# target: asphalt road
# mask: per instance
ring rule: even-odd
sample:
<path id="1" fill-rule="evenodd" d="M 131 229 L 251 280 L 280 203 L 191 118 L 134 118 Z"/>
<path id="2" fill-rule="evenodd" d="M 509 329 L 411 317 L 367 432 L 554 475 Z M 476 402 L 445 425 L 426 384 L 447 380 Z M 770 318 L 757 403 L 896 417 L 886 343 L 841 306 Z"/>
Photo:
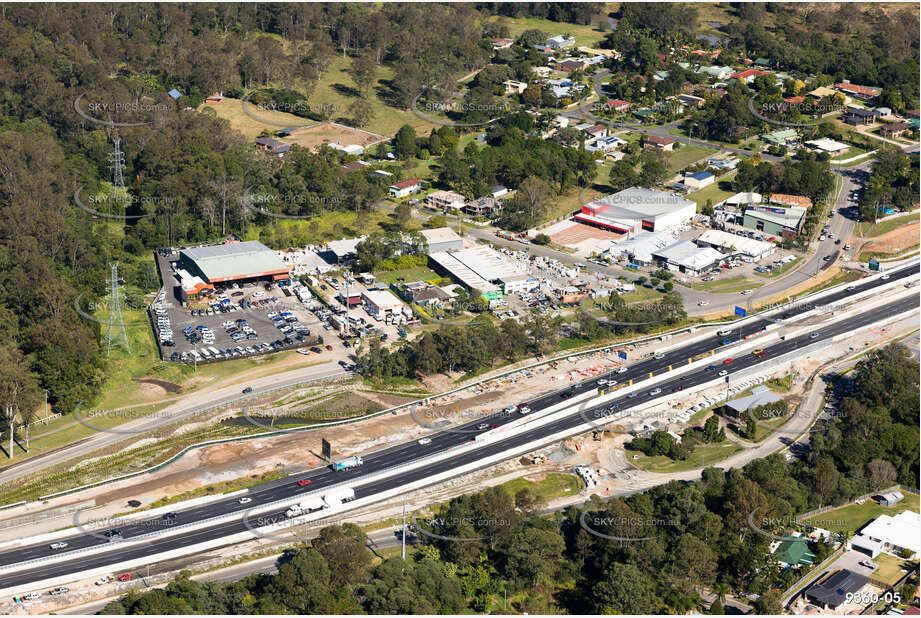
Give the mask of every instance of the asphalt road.
<path id="1" fill-rule="evenodd" d="M 181 401 L 170 405 L 154 414 L 124 423 L 107 431 L 100 431 L 88 438 L 8 466 L 0 470 L 0 485 L 49 467 L 58 465 L 115 444 L 135 435 L 139 435 L 176 422 L 193 417 L 214 406 L 241 402 L 279 388 L 348 375 L 341 367 L 333 363 L 326 363 L 253 379 L 247 384 L 253 388 L 253 392 L 243 396 L 241 387 L 236 384 L 207 391 L 192 392 Z M 92 418 L 87 423 L 92 424 Z"/>
<path id="2" fill-rule="evenodd" d="M 29 569 L 0 574 L 0 588 L 24 586 L 31 582 L 105 566 L 242 532 L 256 526 L 247 519 L 246 511 L 260 504 L 303 494 L 313 494 L 324 488 L 405 464 L 422 457 L 468 444 L 479 431 L 476 427 L 481 421 L 474 421 L 462 427 L 431 434 L 431 442 L 422 446 L 414 441 L 365 455 L 363 467 L 336 472 L 328 468 L 313 469 L 304 474 L 259 485 L 249 491 L 250 503 L 242 506 L 235 497 L 177 512 L 175 519 L 150 518 L 119 529 L 126 540 L 152 532 L 233 512 L 241 513 L 241 518 L 163 538 L 156 536 L 129 545 L 111 541 L 103 536 L 103 530 L 81 533 L 65 539 L 69 546 L 65 551 L 108 544 L 112 545 L 111 551 L 85 555 L 77 554 L 70 560 L 37 566 Z M 564 431 L 575 431 L 593 411 L 574 413 L 526 433 L 483 445 L 420 468 L 399 473 L 357 488 L 356 497 L 366 497 L 466 465 Z M 668 366 L 686 363 L 688 358 L 722 347 L 728 338 L 729 345 L 765 328 L 769 322 L 763 318 L 736 329 L 726 338 L 715 335 L 664 354 L 660 359 L 650 358 L 632 364 L 626 373 L 600 376 L 526 403 L 535 412 L 560 402 L 565 390 L 574 394 L 597 390 L 599 378 L 638 382 L 667 371 Z M 865 325 L 883 321 L 889 316 L 918 306 L 919 298 L 913 296 L 832 325 L 816 329 L 817 338 L 806 335 L 781 341 L 765 347 L 767 359 L 820 343 L 824 340 Z M 703 369 L 656 384 L 661 393 L 641 391 L 633 398 L 621 397 L 612 403 L 622 410 L 668 396 L 678 386 L 686 388 L 712 380 L 718 369 L 726 369 L 730 375 L 766 361 L 747 353 L 730 364 L 719 366 L 710 371 Z M 0 567 L 50 555 L 56 552 L 43 542 L 0 552 Z M 885 282 L 877 280 L 855 284 L 853 291 L 843 290 L 822 300 L 822 304 L 831 304 L 861 290 L 869 289 Z M 917 264 L 890 272 L 890 280 L 897 280 L 918 273 Z M 284 508 L 258 515 L 262 522 L 284 518 Z M 501 425 L 518 418 L 518 413 L 495 416 L 489 423 Z M 794 314 L 811 309 L 807 306 L 791 309 L 789 313 Z M 302 478 L 312 482 L 303 488 L 296 483 Z"/>

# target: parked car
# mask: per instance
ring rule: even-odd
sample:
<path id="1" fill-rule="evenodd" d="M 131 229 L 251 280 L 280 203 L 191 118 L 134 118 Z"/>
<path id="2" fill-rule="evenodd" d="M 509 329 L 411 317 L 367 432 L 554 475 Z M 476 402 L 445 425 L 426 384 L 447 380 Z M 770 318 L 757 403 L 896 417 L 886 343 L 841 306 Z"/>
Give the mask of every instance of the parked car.
<path id="1" fill-rule="evenodd" d="M 112 580 L 112 578 L 108 576 L 104 576 L 99 579 L 95 581 L 95 585 L 99 586 L 109 584 Z"/>
<path id="2" fill-rule="evenodd" d="M 129 573 L 124 573 L 120 575 L 119 575 L 117 579 L 122 582 L 128 581 L 132 579 L 132 575 Z"/>
<path id="3" fill-rule="evenodd" d="M 35 600 L 40 598 L 41 596 L 41 592 L 31 592 L 23 596 L 24 599 L 29 600 Z"/>
<path id="4" fill-rule="evenodd" d="M 54 596 L 65 594 L 71 590 L 68 587 L 64 586 L 59 586 L 50 591 L 50 594 Z"/>

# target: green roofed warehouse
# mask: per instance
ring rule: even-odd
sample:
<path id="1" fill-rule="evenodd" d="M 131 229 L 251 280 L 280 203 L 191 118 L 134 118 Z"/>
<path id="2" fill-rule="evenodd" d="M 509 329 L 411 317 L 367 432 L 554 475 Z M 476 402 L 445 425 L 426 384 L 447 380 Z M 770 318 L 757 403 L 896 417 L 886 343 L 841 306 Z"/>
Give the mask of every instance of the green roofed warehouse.
<path id="1" fill-rule="evenodd" d="M 278 257 L 276 253 L 258 241 L 233 242 L 223 244 L 181 249 L 179 259 L 181 267 L 193 276 L 200 277 L 203 281 L 212 286 L 217 283 L 230 282 L 240 282 L 252 280 L 280 280 L 289 278 L 290 274 L 288 265 Z"/>

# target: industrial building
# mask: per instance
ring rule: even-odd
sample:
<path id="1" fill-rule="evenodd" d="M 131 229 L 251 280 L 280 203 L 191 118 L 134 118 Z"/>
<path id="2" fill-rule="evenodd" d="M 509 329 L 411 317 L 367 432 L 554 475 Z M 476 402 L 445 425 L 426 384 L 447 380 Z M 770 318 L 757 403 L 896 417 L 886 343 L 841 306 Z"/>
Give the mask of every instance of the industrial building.
<path id="1" fill-rule="evenodd" d="M 619 242 L 610 247 L 606 252 L 614 257 L 624 256 L 631 263 L 641 267 L 653 263 L 653 252 L 663 249 L 676 243 L 675 239 L 668 234 L 660 232 L 642 232 L 633 237 Z"/>
<path id="2" fill-rule="evenodd" d="M 744 215 L 743 226 L 750 229 L 761 231 L 767 234 L 776 235 L 791 234 L 795 235 L 801 232 L 807 208 L 799 207 L 793 207 L 787 208 L 759 205 L 747 207 Z"/>
<path id="3" fill-rule="evenodd" d="M 402 312 L 405 305 L 395 296 L 390 291 L 384 290 L 369 290 L 361 292 L 361 299 L 368 314 L 378 319 L 383 318 L 389 313 L 397 314 Z"/>
<path id="4" fill-rule="evenodd" d="M 187 284 L 193 288 L 198 284 L 196 277 L 205 287 L 199 286 L 202 290 L 209 287 L 213 290 L 216 283 L 243 282 L 257 280 L 280 280 L 289 278 L 290 274 L 289 266 L 273 251 L 258 241 L 241 242 L 233 241 L 224 244 L 190 248 L 180 250 L 177 272 L 184 271 L 185 279 L 182 284 L 185 292 Z"/>
<path id="5" fill-rule="evenodd" d="M 429 257 L 430 266 L 438 273 L 450 277 L 462 285 L 469 291 L 478 290 L 482 296 L 488 300 L 501 300 L 506 287 L 517 292 L 525 288 L 529 281 L 520 277 L 526 274 L 521 268 L 505 259 L 502 255 L 487 247 L 478 246 L 472 248 L 447 252 L 430 252 Z"/>
<path id="6" fill-rule="evenodd" d="M 667 270 L 680 272 L 693 276 L 697 276 L 718 266 L 725 256 L 717 250 L 710 248 L 701 248 L 690 241 L 681 241 L 663 249 L 652 252 L 653 259 Z"/>
<path id="7" fill-rule="evenodd" d="M 578 221 L 606 229 L 624 233 L 644 231 L 662 231 L 678 227 L 690 220 L 696 213 L 696 204 L 689 200 L 658 190 L 633 187 L 591 202 L 582 207 L 582 211 L 573 217 Z"/>
<path id="8" fill-rule="evenodd" d="M 419 233 L 425 240 L 427 244 L 429 253 L 459 250 L 463 248 L 463 240 L 450 227 L 443 227 L 439 228 L 422 230 Z"/>
<path id="9" fill-rule="evenodd" d="M 776 252 L 775 244 L 745 237 L 719 230 L 707 230 L 695 241 L 699 247 L 712 247 L 719 250 L 728 256 L 739 256 L 744 262 L 758 262 Z"/>

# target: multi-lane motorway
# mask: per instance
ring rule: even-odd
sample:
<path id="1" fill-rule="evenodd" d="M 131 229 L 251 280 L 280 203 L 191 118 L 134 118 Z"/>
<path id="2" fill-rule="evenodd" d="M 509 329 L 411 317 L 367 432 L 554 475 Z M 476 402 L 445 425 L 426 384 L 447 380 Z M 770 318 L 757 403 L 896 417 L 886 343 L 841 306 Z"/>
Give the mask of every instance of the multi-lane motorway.
<path id="1" fill-rule="evenodd" d="M 433 434 L 429 443 L 409 442 L 366 455 L 362 467 L 336 472 L 326 468 L 315 469 L 301 475 L 259 485 L 247 492 L 251 502 L 242 505 L 235 497 L 177 512 L 171 520 L 155 517 L 118 527 L 124 540 L 221 515 L 240 513 L 241 518 L 163 537 L 153 536 L 142 542 L 123 543 L 104 537 L 105 528 L 98 528 L 63 539 L 69 546 L 60 550 L 52 550 L 48 542 L 9 549 L 0 553 L 0 567 L 88 547 L 111 545 L 109 551 L 77 553 L 71 558 L 9 572 L 0 571 L 0 589 L 27 585 L 32 582 L 73 574 L 120 563 L 244 532 L 258 524 L 244 520 L 248 511 L 262 504 L 310 493 L 404 465 L 420 458 L 470 444 L 482 420 Z M 574 412 L 526 432 L 458 451 L 455 455 L 417 468 L 393 474 L 356 488 L 356 498 L 363 498 L 456 469 L 567 431 L 576 432 L 585 424 L 586 412 Z M 564 401 L 562 395 L 568 392 L 574 395 L 597 390 L 600 378 L 638 382 L 648 379 L 651 372 L 660 381 L 670 365 L 686 364 L 688 358 L 722 347 L 725 338 L 735 342 L 764 329 L 772 319 L 763 318 L 749 321 L 726 336 L 714 335 L 631 365 L 626 373 L 601 376 L 527 402 L 533 414 Z M 715 369 L 726 369 L 730 375 L 796 350 L 817 344 L 865 325 L 885 321 L 888 317 L 919 307 L 919 298 L 913 295 L 850 318 L 815 329 L 815 335 L 809 333 L 764 345 L 765 358 L 758 358 L 748 352 Z M 634 397 L 620 397 L 601 406 L 636 407 L 670 395 L 677 386 L 688 388 L 715 379 L 717 371 L 702 368 L 654 383 L 661 392 L 654 395 L 644 388 Z M 887 280 L 864 281 L 822 298 L 822 305 L 829 305 L 855 294 L 914 275 L 918 272 L 918 264 L 914 264 L 890 272 Z M 792 306 L 774 321 L 811 310 L 811 305 Z M 488 420 L 491 425 L 500 425 L 522 418 L 517 413 Z M 265 519 L 283 518 L 283 507 L 258 516 Z M 296 483 L 302 479 L 310 479 L 310 485 L 301 486 Z"/>

